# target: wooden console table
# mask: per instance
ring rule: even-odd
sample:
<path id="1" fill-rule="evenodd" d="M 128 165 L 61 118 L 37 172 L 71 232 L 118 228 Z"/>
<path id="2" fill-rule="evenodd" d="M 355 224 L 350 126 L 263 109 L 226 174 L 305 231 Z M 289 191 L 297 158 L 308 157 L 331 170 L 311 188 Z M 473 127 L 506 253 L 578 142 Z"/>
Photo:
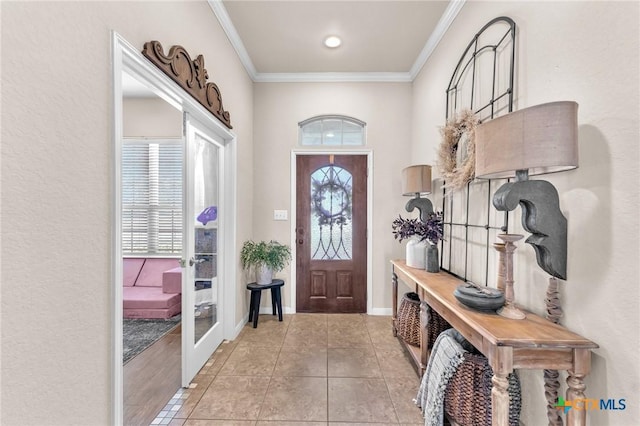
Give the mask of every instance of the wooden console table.
<path id="1" fill-rule="evenodd" d="M 492 313 L 484 313 L 470 309 L 459 303 L 452 293 L 462 281 L 445 272 L 429 273 L 424 270 L 408 267 L 403 260 L 392 260 L 393 276 L 393 335 L 397 336 L 398 279 L 402 281 L 420 296 L 421 304 L 420 326 L 421 330 L 421 343 L 419 349 L 405 344 L 422 373 L 426 370 L 429 356 L 426 328 L 427 304 L 446 320 L 483 354 L 487 357 L 494 373 L 492 380 L 492 426 L 509 426 L 509 401 L 507 376 L 515 369 L 547 369 L 568 371 L 566 401 L 585 399 L 584 377 L 590 372 L 591 350 L 599 346 L 595 343 L 528 311 L 524 320 L 508 319 Z M 567 426 L 586 425 L 586 410 L 570 409 L 567 414 Z"/>

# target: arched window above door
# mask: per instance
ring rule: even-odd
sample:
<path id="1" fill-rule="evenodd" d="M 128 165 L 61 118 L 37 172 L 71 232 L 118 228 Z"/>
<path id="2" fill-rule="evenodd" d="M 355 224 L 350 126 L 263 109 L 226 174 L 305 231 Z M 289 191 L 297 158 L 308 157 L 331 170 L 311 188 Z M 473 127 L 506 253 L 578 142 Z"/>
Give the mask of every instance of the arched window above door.
<path id="1" fill-rule="evenodd" d="M 364 146 L 366 137 L 365 130 L 366 123 L 360 120 L 351 117 L 336 115 L 324 115 L 310 118 L 299 123 L 299 144 L 303 146 Z"/>

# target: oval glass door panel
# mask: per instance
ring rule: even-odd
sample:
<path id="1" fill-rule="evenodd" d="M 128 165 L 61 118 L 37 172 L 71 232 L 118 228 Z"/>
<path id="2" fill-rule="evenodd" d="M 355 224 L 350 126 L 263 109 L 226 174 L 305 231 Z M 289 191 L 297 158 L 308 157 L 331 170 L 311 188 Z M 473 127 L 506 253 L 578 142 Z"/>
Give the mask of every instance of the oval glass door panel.
<path id="1" fill-rule="evenodd" d="M 193 211 L 196 217 L 194 223 L 194 255 L 189 261 L 194 269 L 193 285 L 195 297 L 194 306 L 194 340 L 195 344 L 217 323 L 218 287 L 218 257 L 217 253 L 218 241 L 219 176 L 219 148 L 196 133 L 195 140 L 194 183 Z"/>
<path id="2" fill-rule="evenodd" d="M 331 165 L 320 168 L 311 174 L 311 216 L 310 220 L 311 226 L 311 260 L 350 260 L 352 255 L 352 175 L 344 168 Z"/>

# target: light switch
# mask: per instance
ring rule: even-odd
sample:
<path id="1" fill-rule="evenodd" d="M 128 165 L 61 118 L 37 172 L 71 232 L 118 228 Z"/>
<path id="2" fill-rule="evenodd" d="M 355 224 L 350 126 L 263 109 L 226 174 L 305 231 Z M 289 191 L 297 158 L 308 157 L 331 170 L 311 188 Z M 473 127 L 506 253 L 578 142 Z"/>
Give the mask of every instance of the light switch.
<path id="1" fill-rule="evenodd" d="M 288 220 L 288 211 L 286 210 L 274 210 L 273 217 L 274 220 L 279 221 L 284 221 Z"/>

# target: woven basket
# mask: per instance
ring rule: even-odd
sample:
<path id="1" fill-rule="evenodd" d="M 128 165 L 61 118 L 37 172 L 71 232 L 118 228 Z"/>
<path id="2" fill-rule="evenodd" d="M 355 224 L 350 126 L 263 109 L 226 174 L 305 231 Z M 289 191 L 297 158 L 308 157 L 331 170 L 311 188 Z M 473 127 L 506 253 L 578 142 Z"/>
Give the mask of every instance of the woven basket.
<path id="1" fill-rule="evenodd" d="M 493 371 L 489 365 L 487 358 L 480 354 L 466 353 L 462 362 L 450 380 L 445 391 L 445 412 L 450 419 L 460 426 L 483 426 L 492 424 L 491 403 L 491 395 Z M 509 426 L 518 426 L 521 406 L 520 384 L 517 375 L 510 373 L 508 390 L 509 394 Z"/>
<path id="2" fill-rule="evenodd" d="M 420 346 L 420 302 L 419 297 L 416 293 L 410 292 L 403 296 L 397 315 L 397 333 L 404 341 L 411 345 L 416 346 Z M 441 332 L 452 327 L 441 316 L 427 305 L 427 329 L 428 349 L 431 349 L 436 339 Z"/>
<path id="3" fill-rule="evenodd" d="M 420 346 L 420 302 L 419 297 L 416 293 L 410 292 L 404 294 L 397 315 L 397 334 L 407 343 L 414 346 Z"/>

